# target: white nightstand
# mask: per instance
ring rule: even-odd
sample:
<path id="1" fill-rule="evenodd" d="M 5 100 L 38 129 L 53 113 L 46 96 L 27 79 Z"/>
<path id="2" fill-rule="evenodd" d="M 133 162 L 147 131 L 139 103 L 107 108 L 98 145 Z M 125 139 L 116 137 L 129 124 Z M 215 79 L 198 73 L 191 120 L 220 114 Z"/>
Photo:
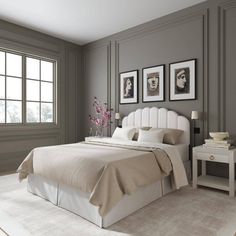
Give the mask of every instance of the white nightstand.
<path id="1" fill-rule="evenodd" d="M 230 150 L 207 148 L 202 146 L 198 146 L 193 148 L 193 158 L 192 162 L 193 180 L 193 188 L 197 188 L 197 185 L 200 185 L 210 187 L 227 191 L 229 191 L 229 196 L 234 197 L 235 195 L 235 172 L 236 152 L 236 148 Z M 229 164 L 229 178 L 222 178 L 214 176 L 206 175 L 206 161 L 214 162 L 227 163 Z M 202 160 L 202 175 L 198 177 L 198 160 Z"/>

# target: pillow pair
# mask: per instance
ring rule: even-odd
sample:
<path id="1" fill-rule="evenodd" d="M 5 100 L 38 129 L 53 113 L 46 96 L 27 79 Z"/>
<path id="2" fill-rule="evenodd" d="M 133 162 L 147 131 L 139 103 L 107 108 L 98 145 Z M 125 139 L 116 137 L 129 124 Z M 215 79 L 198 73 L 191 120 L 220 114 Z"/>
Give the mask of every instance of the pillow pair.
<path id="1" fill-rule="evenodd" d="M 125 140 L 132 140 L 134 136 L 138 134 L 138 141 L 143 142 L 153 142 L 162 143 L 164 134 L 163 131 L 157 130 L 148 131 L 149 128 L 150 130 L 150 127 L 146 127 L 140 128 L 138 132 L 136 128 L 130 127 L 121 128 L 117 127 L 114 132 L 112 136 L 112 138 L 120 139 Z"/>
<path id="2" fill-rule="evenodd" d="M 138 140 L 139 132 L 140 128 L 142 130 L 148 130 L 152 128 L 150 127 L 140 127 L 142 128 L 127 127 L 121 128 L 117 127 L 114 132 L 112 136 L 112 138 L 114 138 L 126 140 L 132 140 L 136 141 Z"/>
<path id="3" fill-rule="evenodd" d="M 149 133 L 141 133 L 142 131 L 146 131 L 150 129 L 152 127 L 143 127 L 139 129 L 131 127 L 129 127 L 121 128 L 117 127 L 114 132 L 112 136 L 112 138 L 120 139 L 125 140 L 136 140 L 140 141 L 147 142 L 151 141 L 153 138 L 157 141 L 153 136 L 153 135 L 156 136 L 157 131 L 155 130 Z M 160 142 L 160 138 L 158 138 L 159 143 Z M 161 141 L 163 138 L 162 136 Z"/>
<path id="4" fill-rule="evenodd" d="M 139 128 L 138 132 L 137 133 L 137 128 L 132 127 L 128 127 L 122 128 L 117 127 L 114 132 L 112 136 L 112 138 L 122 139 L 123 140 L 136 140 L 140 142 L 144 142 L 163 143 L 175 145 L 179 142 L 179 138 L 183 132 L 183 130 L 174 129 L 166 128 L 157 128 L 145 127 Z"/>

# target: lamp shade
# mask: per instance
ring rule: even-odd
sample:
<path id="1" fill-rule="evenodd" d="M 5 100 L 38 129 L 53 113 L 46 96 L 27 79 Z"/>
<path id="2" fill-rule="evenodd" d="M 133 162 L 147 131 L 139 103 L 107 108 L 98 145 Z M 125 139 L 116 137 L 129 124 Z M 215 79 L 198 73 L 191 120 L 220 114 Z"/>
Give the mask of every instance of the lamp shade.
<path id="1" fill-rule="evenodd" d="M 191 115 L 191 119 L 194 120 L 200 119 L 199 118 L 199 112 L 197 111 L 192 111 Z"/>
<path id="2" fill-rule="evenodd" d="M 116 120 L 120 120 L 120 113 L 115 113 L 115 118 Z"/>

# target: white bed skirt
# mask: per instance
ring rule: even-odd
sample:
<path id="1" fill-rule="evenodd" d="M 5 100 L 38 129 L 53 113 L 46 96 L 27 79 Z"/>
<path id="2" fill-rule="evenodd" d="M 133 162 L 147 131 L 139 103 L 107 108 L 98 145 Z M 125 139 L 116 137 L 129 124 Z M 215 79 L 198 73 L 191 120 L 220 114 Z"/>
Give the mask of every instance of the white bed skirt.
<path id="1" fill-rule="evenodd" d="M 68 210 L 76 214 L 101 227 L 105 228 L 120 220 L 134 212 L 166 194 L 171 192 L 175 190 L 172 186 L 170 176 L 165 177 L 163 180 L 154 183 L 148 186 L 140 188 L 136 191 L 130 195 L 125 195 L 111 211 L 103 218 L 99 215 L 98 208 L 89 202 L 89 193 L 86 193 L 74 188 L 61 184 L 59 184 L 53 181 L 40 176 L 30 174 L 28 177 L 28 191 L 41 197 L 49 201 L 58 206 Z M 188 161 L 184 163 L 187 174 L 189 174 L 190 168 L 190 162 Z M 188 175 L 189 179 L 191 177 Z"/>

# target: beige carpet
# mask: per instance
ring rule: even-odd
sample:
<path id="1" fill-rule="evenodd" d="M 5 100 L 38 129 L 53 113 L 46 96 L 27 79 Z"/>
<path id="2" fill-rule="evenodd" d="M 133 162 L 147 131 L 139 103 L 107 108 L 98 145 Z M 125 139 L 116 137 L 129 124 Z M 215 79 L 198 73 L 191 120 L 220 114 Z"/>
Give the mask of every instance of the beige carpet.
<path id="1" fill-rule="evenodd" d="M 0 226 L 5 232 L 11 236 L 88 236 L 132 236 L 136 235 L 145 236 L 222 236 L 233 236 L 236 231 L 236 198 L 229 198 L 226 193 L 207 189 L 200 189 L 194 190 L 189 186 L 166 196 L 154 202 L 126 218 L 106 229 L 102 229 L 74 214 L 57 207 L 46 201 L 38 197 L 31 194 L 26 191 L 26 182 L 18 183 L 16 175 L 0 176 Z"/>

